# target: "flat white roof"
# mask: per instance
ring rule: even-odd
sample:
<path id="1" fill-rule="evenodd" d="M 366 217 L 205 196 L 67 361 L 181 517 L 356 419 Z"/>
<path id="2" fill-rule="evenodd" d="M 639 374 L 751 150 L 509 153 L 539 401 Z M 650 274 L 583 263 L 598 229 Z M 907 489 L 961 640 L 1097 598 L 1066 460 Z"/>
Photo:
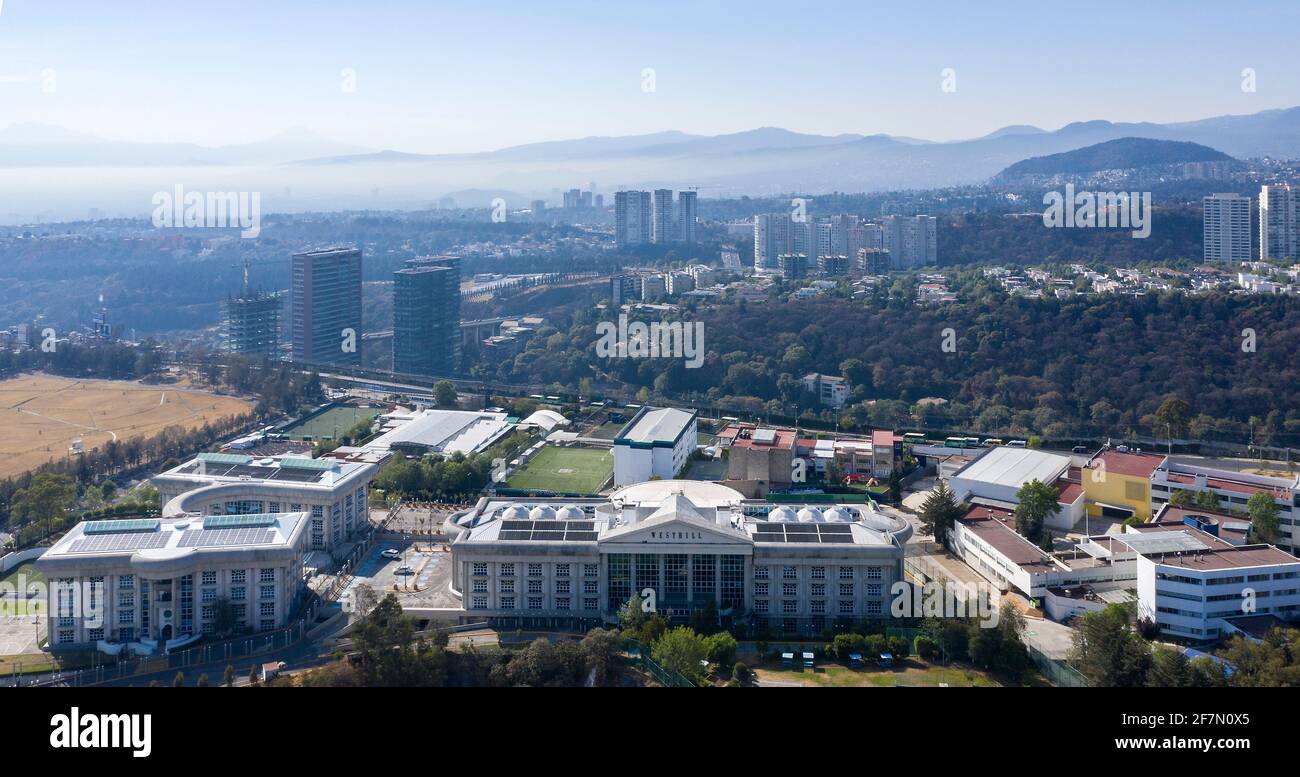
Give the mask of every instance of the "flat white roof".
<path id="1" fill-rule="evenodd" d="M 478 451 L 489 444 L 509 428 L 506 414 L 432 409 L 424 411 L 367 444 L 365 448 L 387 450 L 399 445 L 415 445 L 425 447 L 435 452 L 446 454 L 463 453 L 467 455 Z"/>
<path id="2" fill-rule="evenodd" d="M 41 557 L 45 562 L 64 558 L 111 557 L 156 559 L 177 558 L 202 549 L 209 551 L 232 551 L 262 548 L 290 548 L 296 531 L 307 518 L 307 513 L 294 513 L 193 517 L 172 520 L 116 521 L 100 521 L 82 522 L 73 527 Z"/>
<path id="3" fill-rule="evenodd" d="M 989 450 L 953 475 L 954 479 L 977 481 L 1016 488 L 1034 480 L 1046 483 L 1053 482 L 1068 469 L 1071 461 L 1070 457 L 1024 448 L 997 447 Z"/>
<path id="4" fill-rule="evenodd" d="M 675 442 L 684 431 L 694 417 L 693 413 L 675 408 L 655 408 L 648 409 L 628 427 L 623 430 L 619 439 L 625 439 L 632 442 Z"/>

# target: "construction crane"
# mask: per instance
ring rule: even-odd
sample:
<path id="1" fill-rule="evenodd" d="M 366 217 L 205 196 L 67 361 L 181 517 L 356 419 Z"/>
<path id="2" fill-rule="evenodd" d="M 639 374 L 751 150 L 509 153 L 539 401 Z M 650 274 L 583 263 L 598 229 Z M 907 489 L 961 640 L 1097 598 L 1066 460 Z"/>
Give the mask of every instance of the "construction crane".
<path id="1" fill-rule="evenodd" d="M 243 252 L 242 260 L 240 264 L 230 266 L 234 268 L 242 268 L 243 274 L 243 282 L 240 296 L 246 298 L 251 294 L 251 288 L 250 277 L 252 262 L 252 258 L 247 252 Z M 272 259 L 259 262 L 260 265 L 289 263 L 290 259 Z"/>

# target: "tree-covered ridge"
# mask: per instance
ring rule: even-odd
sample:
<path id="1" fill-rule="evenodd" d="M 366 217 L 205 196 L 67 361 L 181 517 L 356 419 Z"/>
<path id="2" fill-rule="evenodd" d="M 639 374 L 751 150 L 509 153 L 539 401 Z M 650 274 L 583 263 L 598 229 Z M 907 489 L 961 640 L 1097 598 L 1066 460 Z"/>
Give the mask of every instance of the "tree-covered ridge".
<path id="1" fill-rule="evenodd" d="M 1127 137 L 1112 140 L 1064 152 L 1026 159 L 1009 166 L 996 176 L 994 180 L 1011 180 L 1031 176 L 1051 176 L 1063 174 L 1080 174 L 1106 170 L 1116 170 L 1177 163 L 1208 161 L 1231 161 L 1232 157 L 1211 147 L 1192 142 L 1163 140 L 1147 138 Z"/>
<path id="2" fill-rule="evenodd" d="M 1154 416 L 1164 400 L 1176 396 L 1191 406 L 1183 437 L 1245 440 L 1254 431 L 1258 443 L 1300 442 L 1300 368 L 1293 357 L 1300 338 L 1300 305 L 1285 297 L 1167 294 L 1078 296 L 1061 301 L 1009 297 L 977 272 L 964 272 L 950 279 L 960 302 L 936 307 L 916 306 L 906 279 L 864 301 L 836 297 L 686 307 L 679 315 L 704 323 L 706 357 L 700 369 L 687 369 L 681 359 L 597 359 L 594 347 L 600 311 L 581 313 L 540 334 L 514 359 L 477 368 L 479 375 L 497 380 L 579 386 L 582 379 L 620 382 L 627 388 L 696 404 L 778 414 L 811 411 L 826 420 L 881 426 L 908 425 L 913 410 L 931 427 L 1056 436 L 1141 433 L 1164 438 L 1170 430 Z M 810 371 L 847 376 L 852 386 L 850 402 L 838 415 L 817 406 L 798 379 Z M 950 353 L 941 347 L 948 328 L 957 347 Z M 918 406 L 918 400 L 938 397 L 948 402 Z M 1248 332 L 1253 330 L 1254 350 L 1248 348 Z"/>

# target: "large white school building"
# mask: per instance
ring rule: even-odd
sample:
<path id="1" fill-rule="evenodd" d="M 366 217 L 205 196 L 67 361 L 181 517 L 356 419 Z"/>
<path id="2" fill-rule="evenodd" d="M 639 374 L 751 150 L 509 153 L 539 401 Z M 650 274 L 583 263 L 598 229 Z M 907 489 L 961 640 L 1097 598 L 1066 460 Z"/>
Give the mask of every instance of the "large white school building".
<path id="1" fill-rule="evenodd" d="M 47 623 L 51 650 L 93 649 L 115 654 L 125 648 L 138 655 L 177 647 L 216 631 L 224 617 L 226 629 L 233 632 L 267 631 L 286 626 L 304 591 L 303 561 L 309 516 L 302 512 L 290 514 L 226 515 L 161 520 L 156 518 L 80 522 L 34 562 L 36 570 L 48 580 Z M 218 607 L 230 609 L 222 616 Z"/>
<path id="2" fill-rule="evenodd" d="M 617 619 L 619 608 L 634 595 L 671 620 L 682 621 L 698 610 L 714 607 L 724 619 L 750 619 L 755 627 L 788 634 L 817 634 L 834 623 L 889 617 L 891 586 L 902 579 L 903 546 L 912 532 L 909 524 L 874 510 L 871 505 L 786 505 L 748 499 L 721 484 L 666 479 L 632 485 L 601 499 L 514 500 L 487 496 L 457 520 L 460 533 L 452 543 L 453 589 L 462 597 L 465 621 L 487 620 L 501 627 L 589 627 Z"/>
<path id="3" fill-rule="evenodd" d="M 196 458 L 152 478 L 152 482 L 159 491 L 164 517 L 307 512 L 310 518 L 306 540 L 308 550 L 330 551 L 368 526 L 368 485 L 378 471 L 378 464 L 329 458 L 315 459 L 292 455 L 258 458 L 242 454 L 200 453 Z"/>

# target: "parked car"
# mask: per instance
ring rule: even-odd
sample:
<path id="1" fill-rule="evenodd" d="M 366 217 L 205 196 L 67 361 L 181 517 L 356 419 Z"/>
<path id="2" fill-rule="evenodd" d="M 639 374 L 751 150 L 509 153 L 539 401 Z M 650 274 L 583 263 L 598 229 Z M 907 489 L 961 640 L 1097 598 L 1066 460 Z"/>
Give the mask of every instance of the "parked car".
<path id="1" fill-rule="evenodd" d="M 401 558 L 401 552 L 392 548 L 382 550 L 381 556 L 387 559 L 394 560 Z"/>

